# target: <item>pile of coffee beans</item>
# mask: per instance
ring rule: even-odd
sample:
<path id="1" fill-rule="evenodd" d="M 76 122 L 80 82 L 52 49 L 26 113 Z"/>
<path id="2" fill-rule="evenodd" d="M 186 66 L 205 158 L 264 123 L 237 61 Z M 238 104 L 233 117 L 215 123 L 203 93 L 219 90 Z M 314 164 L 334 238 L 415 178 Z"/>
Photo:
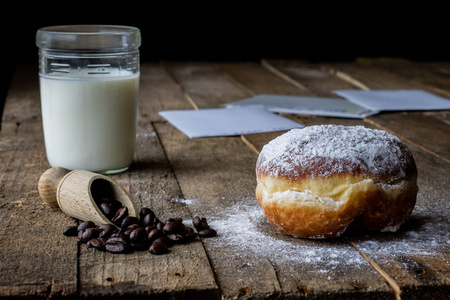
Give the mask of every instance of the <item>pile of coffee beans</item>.
<path id="1" fill-rule="evenodd" d="M 176 244 L 180 244 L 187 243 L 194 240 L 198 236 L 205 238 L 217 236 L 217 232 L 208 225 L 206 218 L 197 216 L 193 218 L 192 223 L 193 227 L 186 225 L 181 218 L 170 218 L 164 222 L 160 221 L 151 209 L 147 208 L 142 208 L 139 213 L 139 217 L 128 216 L 128 212 L 127 207 L 123 206 L 115 210 L 114 214 L 110 213 L 109 218 L 113 224 L 104 224 L 97 226 L 93 221 L 85 221 L 76 226 L 70 226 L 64 229 L 63 234 L 67 236 L 77 236 L 79 242 L 85 243 L 87 247 L 109 252 L 114 253 L 124 253 L 136 250 L 147 250 L 151 253 L 157 255 L 167 253 L 170 247 Z"/>

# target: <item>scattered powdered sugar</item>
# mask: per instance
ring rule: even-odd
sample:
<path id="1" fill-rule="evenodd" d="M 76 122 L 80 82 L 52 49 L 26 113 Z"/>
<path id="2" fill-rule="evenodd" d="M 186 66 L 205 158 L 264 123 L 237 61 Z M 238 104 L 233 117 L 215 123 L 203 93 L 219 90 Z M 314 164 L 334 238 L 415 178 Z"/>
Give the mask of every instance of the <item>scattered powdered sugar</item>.
<path id="1" fill-rule="evenodd" d="M 420 207 L 416 207 L 410 219 L 397 233 L 377 236 L 363 240 L 358 243 L 358 247 L 363 251 L 371 255 L 391 257 L 400 256 L 429 256 L 444 260 L 442 261 L 450 265 L 450 221 L 447 216 L 432 214 L 428 211 Z"/>
<path id="2" fill-rule="evenodd" d="M 265 258 L 274 261 L 286 263 L 323 265 L 325 269 L 333 269 L 337 267 L 349 266 L 356 267 L 366 262 L 349 244 L 325 241 L 300 239 L 288 236 L 279 232 L 268 223 L 259 205 L 235 204 L 217 215 L 208 219 L 209 225 L 217 231 L 219 235 L 207 246 L 219 249 L 226 249 L 233 253 L 240 252 L 260 259 Z"/>
<path id="3" fill-rule="evenodd" d="M 237 203 L 208 218 L 209 225 L 217 231 L 218 235 L 207 244 L 210 248 L 235 254 L 240 253 L 247 256 L 295 265 L 314 265 L 316 270 L 329 270 L 347 268 L 353 269 L 367 267 L 367 262 L 349 243 L 342 239 L 332 240 L 313 240 L 296 238 L 288 236 L 279 232 L 267 221 L 261 208 L 248 201 Z M 405 257 L 418 255 L 425 256 L 441 257 L 449 265 L 448 257 L 450 242 L 450 221 L 443 217 L 434 216 L 424 210 L 415 210 L 411 219 L 396 233 L 383 233 L 366 235 L 359 237 L 348 237 L 350 241 L 354 241 L 358 248 L 373 258 L 380 257 L 384 259 L 394 258 L 398 256 Z"/>
<path id="4" fill-rule="evenodd" d="M 189 199 L 176 199 L 175 202 L 177 202 L 189 205 L 193 203 L 193 200 Z"/>
<path id="5" fill-rule="evenodd" d="M 316 125 L 298 129 L 293 129 L 273 140 L 263 147 L 257 162 L 257 168 L 260 172 L 274 176 L 292 176 L 296 178 L 305 176 L 326 177 L 334 174 L 351 173 L 362 173 L 376 175 L 393 175 L 393 180 L 402 179 L 407 171 L 412 171 L 411 167 L 412 156 L 404 143 L 395 136 L 383 130 L 371 129 L 361 126 L 323 125 Z"/>

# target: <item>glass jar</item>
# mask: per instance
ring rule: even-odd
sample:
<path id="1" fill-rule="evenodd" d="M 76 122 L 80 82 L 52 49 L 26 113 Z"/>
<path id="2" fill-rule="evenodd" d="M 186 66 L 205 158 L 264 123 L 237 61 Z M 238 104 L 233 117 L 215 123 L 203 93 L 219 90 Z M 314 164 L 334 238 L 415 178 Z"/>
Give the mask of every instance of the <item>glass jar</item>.
<path id="1" fill-rule="evenodd" d="M 82 169 L 105 174 L 117 173 L 128 169 L 133 159 L 135 146 L 139 96 L 139 78 L 140 74 L 139 51 L 141 36 L 138 28 L 126 26 L 98 25 L 66 25 L 46 27 L 37 30 L 36 43 L 39 48 L 39 71 L 42 118 L 47 159 L 52 167 L 63 167 L 70 170 Z"/>

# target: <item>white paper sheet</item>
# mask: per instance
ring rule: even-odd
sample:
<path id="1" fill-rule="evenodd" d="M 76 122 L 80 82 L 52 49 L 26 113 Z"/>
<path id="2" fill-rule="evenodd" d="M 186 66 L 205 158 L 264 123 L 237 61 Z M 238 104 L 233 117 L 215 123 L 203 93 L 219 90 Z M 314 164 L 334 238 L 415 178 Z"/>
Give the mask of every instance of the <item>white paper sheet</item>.
<path id="1" fill-rule="evenodd" d="M 180 110 L 162 111 L 158 113 L 174 126 L 190 138 L 222 136 L 230 136 L 265 132 L 289 130 L 295 128 L 303 128 L 304 126 L 291 120 L 275 114 L 261 107 L 238 107 L 234 108 L 203 109 L 197 110 Z"/>
<path id="2" fill-rule="evenodd" d="M 263 107 L 273 112 L 282 113 L 301 114 L 325 116 L 347 118 L 364 118 L 378 113 L 378 111 L 371 110 L 351 102 L 345 99 L 335 98 L 315 97 L 280 95 L 266 94 L 262 94 L 253 97 L 234 102 L 228 103 L 224 106 L 229 107 L 260 106 Z"/>
<path id="3" fill-rule="evenodd" d="M 336 90 L 334 93 L 345 98 L 354 103 L 373 110 L 384 111 L 400 111 L 423 110 L 446 110 L 450 109 L 450 100 L 422 90 L 371 90 L 367 91 L 363 90 Z"/>

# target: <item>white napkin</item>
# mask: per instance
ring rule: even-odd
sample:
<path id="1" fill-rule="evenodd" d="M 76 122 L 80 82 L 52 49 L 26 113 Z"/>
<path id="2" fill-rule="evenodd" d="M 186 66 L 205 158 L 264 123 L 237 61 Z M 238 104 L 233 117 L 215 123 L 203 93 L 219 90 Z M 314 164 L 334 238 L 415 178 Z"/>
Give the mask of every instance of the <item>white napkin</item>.
<path id="1" fill-rule="evenodd" d="M 337 90 L 333 92 L 345 98 L 354 103 L 365 107 L 372 110 L 385 111 L 397 111 L 420 110 L 446 110 L 450 109 L 450 100 L 422 90 L 341 90 Z"/>
<path id="2" fill-rule="evenodd" d="M 320 97 L 283 95 L 262 94 L 256 96 L 238 101 L 225 104 L 226 107 L 251 106 L 261 106 L 273 112 L 324 116 L 348 118 L 364 118 L 378 113 L 378 111 L 368 109 L 364 107 L 351 102 L 345 99 Z"/>
<path id="3" fill-rule="evenodd" d="M 222 136 L 232 136 L 237 135 L 287 130 L 295 128 L 303 128 L 304 126 L 291 120 L 275 114 L 261 107 L 238 107 L 234 108 L 203 109 L 197 110 L 178 110 L 162 111 L 158 113 L 174 126 L 190 138 Z"/>

